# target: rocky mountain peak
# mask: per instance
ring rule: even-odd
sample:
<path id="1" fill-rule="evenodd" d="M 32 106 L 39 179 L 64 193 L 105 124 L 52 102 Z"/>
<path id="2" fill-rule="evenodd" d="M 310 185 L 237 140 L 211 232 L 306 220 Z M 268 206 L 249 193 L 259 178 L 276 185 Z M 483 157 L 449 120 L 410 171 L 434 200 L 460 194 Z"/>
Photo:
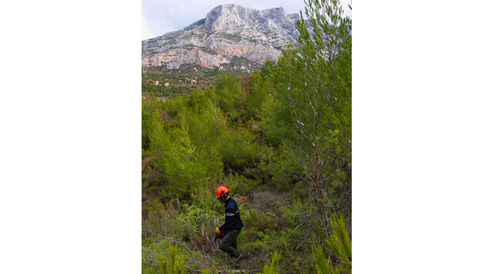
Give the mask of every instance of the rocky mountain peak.
<path id="1" fill-rule="evenodd" d="M 257 26 L 268 23 L 270 21 L 274 21 L 282 23 L 286 23 L 290 21 L 284 9 L 282 8 L 274 8 L 260 11 L 255 9 L 248 8 L 235 4 L 223 4 L 225 5 L 220 5 L 211 10 L 207 15 L 205 21 L 205 27 L 210 30 L 216 32 L 224 32 L 229 33 L 242 30 L 246 28 L 250 28 L 254 25 Z"/>
<path id="2" fill-rule="evenodd" d="M 215 32 L 222 31 L 229 27 L 230 28 L 236 25 L 240 25 L 248 20 L 248 16 L 252 11 L 243 7 L 239 5 L 233 4 L 223 4 L 225 5 L 220 5 L 211 10 L 206 16 L 205 25 L 206 28 Z"/>
<path id="3" fill-rule="evenodd" d="M 143 67 L 156 67 L 161 66 L 170 69 L 175 69 L 184 64 L 194 63 L 204 67 L 225 69 L 224 64 L 234 67 L 234 60 L 238 60 L 238 69 L 247 70 L 263 64 L 267 60 L 277 60 L 281 53 L 281 49 L 289 44 L 296 44 L 298 33 L 295 27 L 297 19 L 297 14 L 287 15 L 284 9 L 280 7 L 263 10 L 248 8 L 235 4 L 224 4 L 215 7 L 207 13 L 206 17 L 179 31 L 167 33 L 162 36 L 143 41 Z"/>

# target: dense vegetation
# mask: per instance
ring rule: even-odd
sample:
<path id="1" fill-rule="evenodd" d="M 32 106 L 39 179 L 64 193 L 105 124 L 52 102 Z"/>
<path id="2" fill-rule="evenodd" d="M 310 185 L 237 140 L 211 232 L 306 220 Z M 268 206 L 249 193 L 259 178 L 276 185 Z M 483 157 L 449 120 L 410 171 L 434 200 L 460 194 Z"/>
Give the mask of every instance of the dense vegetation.
<path id="1" fill-rule="evenodd" d="M 223 269 L 242 269 L 273 273 L 317 272 L 322 273 L 350 273 L 351 261 L 351 19 L 342 17 L 339 3 L 325 0 L 312 0 L 307 3 L 305 16 L 296 24 L 300 33 L 299 46 L 286 48 L 277 63 L 269 62 L 249 77 L 239 79 L 228 73 L 220 74 L 210 88 L 170 94 L 167 99 L 153 89 L 144 93 L 142 108 L 143 190 L 143 273 L 177 273 L 198 271 L 213 273 Z M 248 257 L 237 265 L 224 253 L 211 245 L 215 227 L 223 222 L 223 206 L 215 199 L 214 192 L 218 185 L 226 185 L 239 204 L 242 219 L 245 225 L 238 239 L 238 249 Z M 310 25 L 306 27 L 305 18 L 310 19 Z"/>

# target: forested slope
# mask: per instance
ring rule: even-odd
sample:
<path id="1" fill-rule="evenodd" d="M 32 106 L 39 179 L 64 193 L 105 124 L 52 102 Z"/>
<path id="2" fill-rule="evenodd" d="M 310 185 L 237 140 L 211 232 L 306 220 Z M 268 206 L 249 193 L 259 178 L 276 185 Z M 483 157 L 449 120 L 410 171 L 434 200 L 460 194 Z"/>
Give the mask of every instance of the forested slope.
<path id="1" fill-rule="evenodd" d="M 351 209 L 351 20 L 340 16 L 339 5 L 312 1 L 303 17 L 310 19 L 314 32 L 309 33 L 303 20 L 296 25 L 300 33 L 299 46 L 286 49 L 277 63 L 269 62 L 249 77 L 239 80 L 228 73 L 220 76 L 212 87 L 204 90 L 197 89 L 168 99 L 151 92 L 144 96 L 142 105 L 143 193 L 143 273 L 173 273 L 235 269 L 262 271 L 266 273 L 294 273 L 298 272 L 349 273 L 351 265 L 350 239 Z M 244 227 L 238 239 L 238 249 L 247 257 L 236 266 L 226 254 L 214 248 L 209 251 L 215 227 L 223 223 L 223 206 L 215 197 L 215 188 L 220 185 L 226 185 L 239 205 Z"/>

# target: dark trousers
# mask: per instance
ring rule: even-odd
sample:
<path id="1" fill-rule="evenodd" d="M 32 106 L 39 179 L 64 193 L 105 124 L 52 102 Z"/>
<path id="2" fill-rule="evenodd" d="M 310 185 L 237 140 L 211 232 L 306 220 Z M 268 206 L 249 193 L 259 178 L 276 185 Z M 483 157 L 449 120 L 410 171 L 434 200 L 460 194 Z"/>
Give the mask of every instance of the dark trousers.
<path id="1" fill-rule="evenodd" d="M 224 251 L 230 255 L 232 257 L 237 257 L 241 255 L 237 249 L 237 237 L 240 233 L 242 231 L 238 229 L 234 229 L 227 232 L 221 241 L 220 246 L 219 244 L 220 249 Z"/>

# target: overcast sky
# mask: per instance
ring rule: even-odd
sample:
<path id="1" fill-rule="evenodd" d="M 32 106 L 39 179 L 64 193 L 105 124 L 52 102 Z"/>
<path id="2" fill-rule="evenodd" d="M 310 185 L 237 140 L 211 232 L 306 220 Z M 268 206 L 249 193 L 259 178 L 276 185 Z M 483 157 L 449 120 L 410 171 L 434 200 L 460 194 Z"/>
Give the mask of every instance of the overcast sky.
<path id="1" fill-rule="evenodd" d="M 188 1 L 178 0 L 142 0 L 142 15 L 143 39 L 146 39 L 162 35 L 167 32 L 179 30 L 200 19 L 205 18 L 207 13 L 212 9 L 220 4 L 235 3 L 245 7 L 257 9 L 261 10 L 278 7 L 283 7 L 288 14 L 293 13 L 298 13 L 301 9 L 303 12 L 305 4 L 302 0 L 192 0 Z M 344 0 L 340 2 L 351 2 L 348 0 Z"/>

